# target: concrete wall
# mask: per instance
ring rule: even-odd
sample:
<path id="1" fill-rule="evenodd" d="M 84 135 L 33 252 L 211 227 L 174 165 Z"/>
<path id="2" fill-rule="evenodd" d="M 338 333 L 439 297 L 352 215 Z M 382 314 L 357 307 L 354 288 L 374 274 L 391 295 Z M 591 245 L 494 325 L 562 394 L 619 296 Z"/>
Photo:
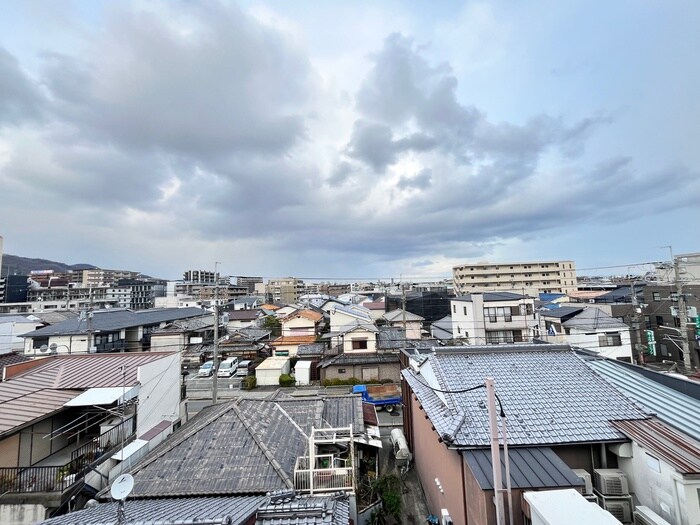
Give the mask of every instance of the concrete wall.
<path id="1" fill-rule="evenodd" d="M 627 474 L 631 492 L 634 492 L 640 504 L 648 507 L 673 525 L 695 525 L 700 523 L 700 504 L 699 500 L 700 480 L 692 480 L 684 479 L 672 466 L 648 452 L 641 446 L 633 441 L 632 446 L 632 458 L 618 458 L 619 467 Z"/>
<path id="2" fill-rule="evenodd" d="M 362 368 L 378 368 L 378 380 L 389 379 L 399 383 L 400 379 L 400 365 L 397 361 L 396 363 L 369 364 L 367 365 L 331 365 L 325 368 L 321 369 L 321 380 L 338 378 L 339 379 L 348 379 L 354 377 L 359 379 L 363 379 Z M 340 370 L 345 370 L 341 374 Z"/>
<path id="3" fill-rule="evenodd" d="M 6 504 L 0 504 L 0 522 L 3 525 L 28 525 L 43 521 L 46 517 L 46 509 L 43 505 L 37 504 Z"/>
<path id="4" fill-rule="evenodd" d="M 15 434 L 0 441 L 0 467 L 14 467 L 18 466 L 19 448 L 19 434 Z"/>
<path id="5" fill-rule="evenodd" d="M 151 335 L 151 351 L 157 351 L 161 350 L 170 352 L 175 351 L 179 352 L 183 350 L 185 343 L 185 334 L 179 334 L 157 335 Z"/>
<path id="6" fill-rule="evenodd" d="M 140 366 L 138 370 L 138 379 L 141 385 L 138 397 L 139 401 L 137 423 L 137 434 L 141 435 L 163 420 L 176 421 L 179 417 L 180 389 L 180 353 L 164 355 L 162 359 Z"/>

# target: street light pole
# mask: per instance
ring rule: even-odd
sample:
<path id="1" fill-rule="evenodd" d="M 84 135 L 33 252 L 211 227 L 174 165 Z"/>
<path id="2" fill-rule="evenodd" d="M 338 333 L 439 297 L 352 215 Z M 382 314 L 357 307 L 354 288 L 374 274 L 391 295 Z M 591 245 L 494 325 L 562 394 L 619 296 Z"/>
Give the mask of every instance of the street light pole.
<path id="1" fill-rule="evenodd" d="M 221 262 L 215 262 L 215 288 L 214 311 L 214 335 L 213 358 L 213 364 L 214 372 L 212 380 L 212 404 L 217 404 L 218 384 L 218 360 L 219 338 L 219 308 L 218 304 L 219 292 L 218 266 Z"/>

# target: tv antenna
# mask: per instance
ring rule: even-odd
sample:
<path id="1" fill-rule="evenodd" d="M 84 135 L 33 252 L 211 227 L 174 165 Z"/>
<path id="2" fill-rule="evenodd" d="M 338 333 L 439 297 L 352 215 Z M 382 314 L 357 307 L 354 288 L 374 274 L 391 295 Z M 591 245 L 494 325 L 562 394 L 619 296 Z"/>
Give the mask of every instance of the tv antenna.
<path id="1" fill-rule="evenodd" d="M 110 493 L 113 499 L 118 500 L 117 515 L 117 525 L 122 525 L 125 521 L 125 515 L 124 504 L 126 499 L 133 489 L 134 485 L 134 478 L 129 474 L 122 474 L 115 479 L 110 489 Z"/>

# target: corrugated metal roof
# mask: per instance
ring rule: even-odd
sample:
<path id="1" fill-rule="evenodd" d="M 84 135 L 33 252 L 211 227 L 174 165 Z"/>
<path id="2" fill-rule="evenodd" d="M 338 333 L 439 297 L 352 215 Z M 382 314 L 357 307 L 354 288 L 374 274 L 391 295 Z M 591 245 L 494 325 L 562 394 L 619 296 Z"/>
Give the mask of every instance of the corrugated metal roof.
<path id="1" fill-rule="evenodd" d="M 184 525 L 216 522 L 243 525 L 254 515 L 258 507 L 266 501 L 265 496 L 239 496 L 237 497 L 207 497 L 146 499 L 142 500 L 128 499 L 125 505 L 126 520 L 123 525 L 156 525 L 166 522 Z M 75 512 L 41 522 L 40 525 L 115 525 L 117 516 L 117 502 L 98 504 L 91 508 Z M 229 517 L 231 521 L 225 521 Z"/>
<path id="2" fill-rule="evenodd" d="M 577 487 L 584 485 L 582 481 L 550 447 L 535 447 L 533 448 L 509 448 L 508 455 L 510 462 L 510 475 L 512 488 L 521 489 L 542 488 Z M 494 489 L 493 482 L 492 462 L 490 449 L 466 450 L 463 455 L 468 466 L 482 490 L 490 490 Z M 506 480 L 505 461 L 505 454 L 501 451 L 501 461 L 502 479 Z"/>
<path id="3" fill-rule="evenodd" d="M 172 355 L 172 352 L 150 352 L 144 353 L 62 355 L 37 359 L 33 367 L 0 383 L 0 434 L 7 432 L 41 418 L 63 408 L 64 404 L 88 388 L 125 386 L 132 386 L 138 383 L 138 368 L 143 365 Z M 120 368 L 126 364 L 125 373 Z"/>
<path id="4" fill-rule="evenodd" d="M 402 370 L 403 375 L 416 395 L 439 435 L 446 441 L 457 447 L 475 447 L 488 446 L 490 442 L 485 392 L 481 388 L 470 392 L 437 394 L 432 388 L 450 391 L 462 391 L 471 386 L 482 385 L 487 377 L 494 377 L 497 392 L 508 416 L 509 428 L 509 445 L 546 445 L 563 443 L 619 441 L 625 439 L 624 435 L 609 424 L 612 420 L 644 418 L 648 415 L 586 366 L 566 345 L 494 345 L 477 351 L 470 347 L 445 348 L 429 356 L 422 365 L 420 375 L 409 369 Z M 433 373 L 436 378 L 434 387 L 425 385 Z"/>
<path id="5" fill-rule="evenodd" d="M 589 330 L 612 329 L 630 329 L 627 325 L 598 308 L 591 307 L 585 309 L 568 320 L 563 323 L 565 327 Z"/>
<path id="6" fill-rule="evenodd" d="M 582 311 L 584 307 L 577 307 L 559 306 L 551 309 L 540 311 L 540 316 L 547 318 L 561 318 L 575 314 Z"/>
<path id="7" fill-rule="evenodd" d="M 338 354 L 338 355 L 322 361 L 320 365 L 323 368 L 333 365 L 351 365 L 376 364 L 399 363 L 399 355 L 391 353 L 381 354 L 373 353 L 359 354 Z"/>
<path id="8" fill-rule="evenodd" d="M 598 374 L 617 388 L 624 394 L 651 412 L 655 413 L 658 418 L 697 440 L 700 440 L 700 419 L 696 417 L 689 417 L 689 414 L 700 414 L 700 401 L 650 379 L 613 361 L 604 359 L 587 360 L 586 364 Z"/>
<path id="9" fill-rule="evenodd" d="M 700 442 L 685 436 L 656 419 L 633 421 L 617 421 L 613 423 L 621 431 L 655 455 L 674 466 L 681 474 L 688 475 L 700 474 Z M 691 417 L 698 415 L 694 413 Z"/>

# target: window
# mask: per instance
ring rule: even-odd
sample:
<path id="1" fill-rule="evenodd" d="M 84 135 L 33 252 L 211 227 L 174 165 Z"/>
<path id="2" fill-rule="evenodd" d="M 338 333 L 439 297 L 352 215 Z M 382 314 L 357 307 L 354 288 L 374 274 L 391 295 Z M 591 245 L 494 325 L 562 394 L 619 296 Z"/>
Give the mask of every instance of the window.
<path id="1" fill-rule="evenodd" d="M 652 297 L 653 297 L 653 301 L 657 302 L 661 300 L 661 297 L 660 292 L 653 292 Z"/>
<path id="2" fill-rule="evenodd" d="M 352 342 L 352 349 L 355 350 L 366 350 L 368 347 L 368 343 L 366 339 L 353 339 Z"/>
<path id="3" fill-rule="evenodd" d="M 346 373 L 346 369 L 344 368 L 339 368 L 338 371 L 339 374 L 344 374 Z"/>
<path id="4" fill-rule="evenodd" d="M 497 310 L 498 309 L 489 307 L 484 309 L 484 315 L 487 319 L 490 322 L 495 323 L 497 318 Z"/>
<path id="5" fill-rule="evenodd" d="M 619 333 L 615 332 L 613 333 L 608 333 L 599 335 L 599 346 L 602 347 L 617 346 L 621 346 L 621 338 Z"/>
<path id="6" fill-rule="evenodd" d="M 453 313 L 456 313 L 456 305 L 453 304 Z"/>
<path id="7" fill-rule="evenodd" d="M 486 332 L 486 340 L 487 344 L 488 344 L 514 343 L 514 331 L 508 331 L 498 330 L 496 331 L 490 331 Z M 520 332 L 517 333 L 522 341 Z"/>
<path id="8" fill-rule="evenodd" d="M 463 312 L 466 317 L 467 314 L 467 309 L 465 305 L 463 308 Z"/>
<path id="9" fill-rule="evenodd" d="M 674 292 L 670 294 L 670 297 L 671 301 L 676 302 L 678 301 L 678 294 Z"/>
<path id="10" fill-rule="evenodd" d="M 657 316 L 659 315 L 655 316 L 656 324 L 658 326 L 664 326 L 664 321 L 663 316 Z"/>

